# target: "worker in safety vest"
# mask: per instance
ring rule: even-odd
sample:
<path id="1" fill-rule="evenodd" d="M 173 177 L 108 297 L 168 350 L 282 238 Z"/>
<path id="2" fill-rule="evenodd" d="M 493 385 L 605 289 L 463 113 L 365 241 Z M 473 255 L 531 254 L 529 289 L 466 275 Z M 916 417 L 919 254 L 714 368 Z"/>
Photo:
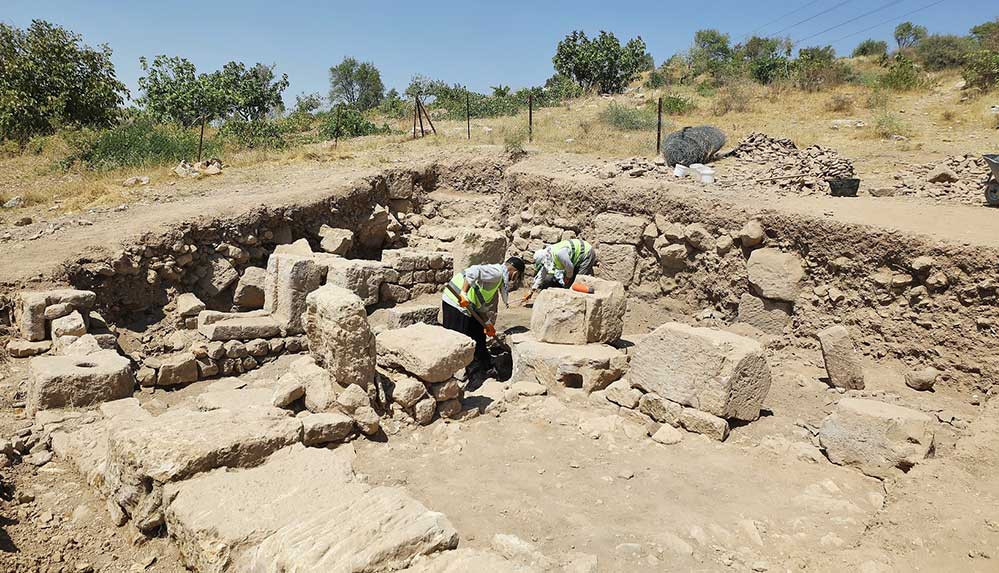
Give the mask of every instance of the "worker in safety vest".
<path id="1" fill-rule="evenodd" d="M 537 291 L 554 286 L 565 288 L 570 288 L 578 275 L 592 275 L 596 260 L 595 250 L 591 244 L 581 239 L 569 239 L 545 247 L 535 252 L 534 257 L 535 268 L 536 272 L 532 288 L 524 297 L 523 302 L 527 302 Z"/>
<path id="2" fill-rule="evenodd" d="M 515 282 L 522 276 L 525 269 L 525 262 L 520 257 L 512 257 L 502 264 L 490 264 L 474 265 L 454 275 L 449 283 L 460 293 L 456 296 L 449 288 L 445 288 L 442 297 L 443 327 L 462 333 L 476 341 L 475 360 L 480 366 L 488 369 L 491 361 L 486 346 L 486 336 L 496 336 L 495 323 L 499 296 L 503 299 L 505 305 L 509 306 L 508 301 L 509 285 Z M 471 309 L 484 319 L 485 324 L 481 324 L 472 316 Z"/>

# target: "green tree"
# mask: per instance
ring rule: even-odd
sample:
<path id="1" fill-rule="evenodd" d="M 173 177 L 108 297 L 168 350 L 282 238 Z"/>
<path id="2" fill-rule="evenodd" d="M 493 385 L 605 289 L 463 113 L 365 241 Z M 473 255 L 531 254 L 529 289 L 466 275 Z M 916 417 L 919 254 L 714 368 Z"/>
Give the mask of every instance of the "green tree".
<path id="1" fill-rule="evenodd" d="M 872 56 L 880 57 L 887 54 L 888 46 L 887 42 L 882 40 L 866 39 L 858 44 L 852 54 L 853 57 Z"/>
<path id="2" fill-rule="evenodd" d="M 689 54 L 690 63 L 694 75 L 709 74 L 715 78 L 721 77 L 727 64 L 731 62 L 733 54 L 729 35 L 714 29 L 698 30 L 694 38 L 694 42 Z"/>
<path id="3" fill-rule="evenodd" d="M 221 71 L 214 74 L 211 80 L 220 86 L 227 101 L 228 107 L 226 115 L 234 115 L 246 121 L 255 121 L 265 118 L 270 112 L 283 110 L 282 94 L 289 84 L 286 73 L 277 80 L 273 68 L 260 63 L 248 69 L 242 62 L 228 62 Z"/>
<path id="4" fill-rule="evenodd" d="M 557 73 L 571 78 L 585 90 L 595 89 L 602 93 L 620 93 L 640 72 L 645 61 L 646 45 L 640 36 L 630 40 L 623 47 L 613 33 L 602 31 L 592 40 L 582 31 L 572 31 L 557 46 L 553 61 Z"/>
<path id="5" fill-rule="evenodd" d="M 934 34 L 927 37 L 917 44 L 914 49 L 916 59 L 928 70 L 933 71 L 959 67 L 963 64 L 967 56 L 975 47 L 974 41 L 968 37 L 953 35 L 938 35 Z"/>
<path id="6" fill-rule="evenodd" d="M 495 97 L 504 97 L 509 96 L 511 90 L 510 86 L 501 84 L 496 86 L 491 86 L 492 94 Z"/>
<path id="7" fill-rule="evenodd" d="M 769 84 L 776 80 L 787 77 L 790 72 L 790 56 L 792 49 L 791 41 L 786 38 L 774 38 L 753 36 L 743 44 L 738 45 L 731 51 L 731 60 L 742 69 L 736 70 L 742 75 L 748 70 L 749 75 L 761 84 Z M 718 67 L 723 70 L 724 64 L 723 59 Z"/>
<path id="8" fill-rule="evenodd" d="M 379 70 L 370 62 L 360 63 L 352 57 L 345 57 L 341 63 L 329 69 L 330 83 L 329 97 L 332 102 L 343 102 L 362 111 L 377 107 L 384 97 L 384 86 L 381 79 Z"/>
<path id="9" fill-rule="evenodd" d="M 103 45 L 95 50 L 83 44 L 78 34 L 41 20 L 34 20 L 26 31 L 0 22 L 0 139 L 11 139 L 23 142 L 35 135 L 51 133 L 61 125 L 104 127 L 113 125 L 119 117 L 120 107 L 127 92 L 125 87 L 116 77 L 109 46 Z"/>
<path id="10" fill-rule="evenodd" d="M 320 94 L 316 93 L 306 94 L 297 95 L 294 107 L 292 113 L 297 114 L 310 114 L 316 112 L 322 105 L 322 98 Z"/>
<path id="11" fill-rule="evenodd" d="M 914 46 L 928 35 L 926 27 L 919 25 L 915 25 L 911 22 L 908 21 L 898 24 L 894 31 L 894 37 L 900 50 Z"/>
<path id="12" fill-rule="evenodd" d="M 970 31 L 972 36 L 980 45 L 984 49 L 988 50 L 999 51 L 999 17 L 995 20 L 991 21 L 973 27 Z"/>

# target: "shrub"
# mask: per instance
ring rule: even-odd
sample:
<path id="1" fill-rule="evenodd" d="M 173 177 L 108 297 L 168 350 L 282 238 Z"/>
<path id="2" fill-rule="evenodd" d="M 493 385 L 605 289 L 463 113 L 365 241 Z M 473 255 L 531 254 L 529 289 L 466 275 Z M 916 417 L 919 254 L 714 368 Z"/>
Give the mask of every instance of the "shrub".
<path id="1" fill-rule="evenodd" d="M 65 161 L 66 166 L 79 161 L 93 170 L 110 170 L 126 167 L 152 166 L 175 163 L 185 159 L 192 160 L 197 156 L 199 134 L 196 130 L 183 128 L 173 125 L 156 124 L 151 119 L 140 119 L 105 130 L 96 131 L 87 129 L 67 133 L 66 139 L 72 151 Z M 220 146 L 214 138 L 205 137 L 203 156 L 219 155 Z"/>
<path id="2" fill-rule="evenodd" d="M 964 62 L 968 54 L 972 51 L 974 44 L 970 38 L 953 35 L 931 35 L 919 42 L 914 49 L 915 56 L 927 70 L 934 71 L 960 67 Z"/>
<path id="3" fill-rule="evenodd" d="M 903 136 L 909 133 L 908 126 L 904 123 L 900 117 L 885 110 L 877 114 L 874 119 L 873 129 L 875 134 L 882 139 L 889 139 L 895 136 Z"/>
<path id="4" fill-rule="evenodd" d="M 378 112 L 390 118 L 399 119 L 405 118 L 413 113 L 413 104 L 408 103 L 400 97 L 399 93 L 393 88 L 388 91 L 378 107 Z"/>
<path id="5" fill-rule="evenodd" d="M 279 124 L 275 122 L 264 120 L 249 121 L 238 119 L 231 119 L 224 124 L 218 133 L 227 143 L 231 143 L 241 148 L 256 149 L 256 148 L 275 149 L 287 147 L 287 142 L 284 136 L 284 132 Z"/>
<path id="6" fill-rule="evenodd" d="M 328 140 L 339 138 L 348 138 L 378 134 L 386 134 L 392 132 L 386 124 L 380 128 L 371 122 L 358 110 L 345 107 L 341 107 L 338 114 L 336 109 L 326 113 L 320 128 L 320 134 Z"/>
<path id="7" fill-rule="evenodd" d="M 733 82 L 722 87 L 717 96 L 713 101 L 711 110 L 714 115 L 721 116 L 731 112 L 745 112 L 750 110 L 750 95 L 744 85 L 738 82 Z"/>
<path id="8" fill-rule="evenodd" d="M 600 119 L 605 123 L 621 130 L 655 130 L 657 127 L 657 115 L 655 110 L 651 109 L 647 106 L 642 108 L 635 108 L 619 104 L 616 102 L 611 102 L 605 109 L 600 112 Z"/>
<path id="9" fill-rule="evenodd" d="M 885 90 L 879 87 L 875 87 L 869 94 L 866 100 L 866 108 L 874 110 L 887 109 L 890 100 L 889 95 Z"/>
<path id="10" fill-rule="evenodd" d="M 715 96 L 718 91 L 717 86 L 713 85 L 708 82 L 702 82 L 697 85 L 695 89 L 696 93 L 701 97 L 710 98 Z"/>
<path id="11" fill-rule="evenodd" d="M 528 138 L 527 132 L 523 127 L 506 132 L 504 135 L 504 147 L 506 152 L 511 155 L 520 155 L 525 154 L 524 145 Z"/>
<path id="12" fill-rule="evenodd" d="M 852 54 L 853 57 L 858 57 L 873 56 L 880 57 L 887 54 L 888 46 L 887 42 L 882 40 L 866 39 L 859 44 L 854 50 Z"/>
<path id="13" fill-rule="evenodd" d="M 687 113 L 695 108 L 693 101 L 685 97 L 674 94 L 671 94 L 663 97 L 663 113 L 669 115 L 681 115 Z"/>
<path id="14" fill-rule="evenodd" d="M 878 85 L 886 89 L 898 91 L 908 91 L 924 87 L 928 80 L 922 69 L 914 61 L 897 52 L 892 61 L 888 63 L 886 72 L 879 77 Z"/>
<path id="15" fill-rule="evenodd" d="M 807 91 L 817 91 L 844 83 L 852 77 L 852 70 L 845 62 L 837 60 L 833 49 L 830 45 L 822 48 L 816 47 L 800 49 L 798 59 L 794 61 L 793 71 L 796 85 L 800 88 Z"/>
<path id="16" fill-rule="evenodd" d="M 989 91 L 999 86 L 999 51 L 981 50 L 970 53 L 962 70 L 962 76 L 966 83 L 966 87 Z"/>
<path id="17" fill-rule="evenodd" d="M 830 99 L 826 101 L 825 106 L 826 111 L 840 113 L 847 113 L 852 112 L 854 103 L 853 99 L 851 97 L 841 94 L 834 94 Z"/>
<path id="18" fill-rule="evenodd" d="M 644 83 L 644 86 L 649 89 L 658 89 L 668 85 L 668 79 L 666 74 L 657 69 L 652 70 Z"/>

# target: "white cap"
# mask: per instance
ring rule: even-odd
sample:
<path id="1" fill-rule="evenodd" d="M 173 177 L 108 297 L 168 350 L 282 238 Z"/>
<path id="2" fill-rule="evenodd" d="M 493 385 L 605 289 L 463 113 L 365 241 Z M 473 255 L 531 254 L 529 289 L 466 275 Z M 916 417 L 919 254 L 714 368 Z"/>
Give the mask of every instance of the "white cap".
<path id="1" fill-rule="evenodd" d="M 535 251 L 534 256 L 534 262 L 536 266 L 544 266 L 546 258 L 547 251 L 546 247 Z"/>

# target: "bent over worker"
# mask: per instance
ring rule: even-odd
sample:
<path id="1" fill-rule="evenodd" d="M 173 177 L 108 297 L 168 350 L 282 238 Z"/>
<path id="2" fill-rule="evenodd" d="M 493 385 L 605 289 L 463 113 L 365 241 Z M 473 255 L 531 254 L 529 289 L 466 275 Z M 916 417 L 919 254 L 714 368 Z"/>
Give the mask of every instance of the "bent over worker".
<path id="1" fill-rule="evenodd" d="M 524 303 L 531 298 L 535 292 L 554 286 L 565 288 L 570 288 L 578 275 L 591 275 L 596 262 L 596 253 L 592 245 L 583 239 L 571 239 L 562 241 L 546 247 L 535 252 L 534 259 L 536 273 L 531 291 L 523 298 Z"/>
<path id="2" fill-rule="evenodd" d="M 475 265 L 455 274 L 450 283 L 458 292 L 457 296 L 446 287 L 442 296 L 443 327 L 467 335 L 475 341 L 475 361 L 478 366 L 488 369 L 492 364 L 486 345 L 486 336 L 495 336 L 495 321 L 498 308 L 498 294 L 508 307 L 509 284 L 518 280 L 525 270 L 525 263 L 520 257 L 510 257 L 504 264 Z M 475 310 L 486 323 L 481 325 L 473 316 L 471 310 Z"/>

